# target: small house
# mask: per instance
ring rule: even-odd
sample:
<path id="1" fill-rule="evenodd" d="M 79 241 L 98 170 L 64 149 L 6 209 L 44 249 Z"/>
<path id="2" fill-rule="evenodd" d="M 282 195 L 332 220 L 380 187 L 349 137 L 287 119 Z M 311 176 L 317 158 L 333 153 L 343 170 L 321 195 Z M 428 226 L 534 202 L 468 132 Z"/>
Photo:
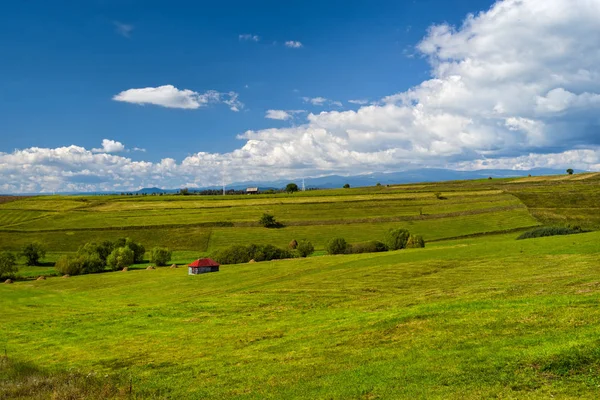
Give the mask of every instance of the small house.
<path id="1" fill-rule="evenodd" d="M 246 194 L 258 194 L 259 192 L 258 187 L 248 187 L 246 190 Z"/>
<path id="2" fill-rule="evenodd" d="M 211 272 L 219 272 L 219 264 L 213 260 L 209 258 L 202 258 L 204 259 L 199 259 L 195 261 L 188 265 L 188 275 L 194 275 L 201 274 Z"/>

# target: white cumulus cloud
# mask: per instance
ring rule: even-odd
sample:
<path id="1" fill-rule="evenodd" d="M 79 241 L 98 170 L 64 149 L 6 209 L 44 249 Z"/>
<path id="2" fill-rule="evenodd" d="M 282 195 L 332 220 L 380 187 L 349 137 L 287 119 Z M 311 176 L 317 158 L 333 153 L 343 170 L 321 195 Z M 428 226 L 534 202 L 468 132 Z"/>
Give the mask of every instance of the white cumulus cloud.
<path id="1" fill-rule="evenodd" d="M 107 139 L 103 139 L 101 148 L 98 148 L 92 149 L 92 152 L 99 153 L 116 153 L 125 151 L 125 146 L 120 142 L 112 140 Z"/>
<path id="2" fill-rule="evenodd" d="M 210 90 L 204 93 L 200 93 L 187 89 L 180 90 L 172 85 L 164 85 L 157 87 L 151 87 L 135 89 L 129 89 L 121 92 L 113 97 L 115 101 L 131 103 L 140 105 L 149 104 L 156 105 L 168 108 L 191 109 L 195 109 L 216 103 L 223 103 L 229 106 L 232 111 L 238 111 L 245 106 L 238 99 L 239 95 L 235 92 L 222 93 L 212 90 Z"/>

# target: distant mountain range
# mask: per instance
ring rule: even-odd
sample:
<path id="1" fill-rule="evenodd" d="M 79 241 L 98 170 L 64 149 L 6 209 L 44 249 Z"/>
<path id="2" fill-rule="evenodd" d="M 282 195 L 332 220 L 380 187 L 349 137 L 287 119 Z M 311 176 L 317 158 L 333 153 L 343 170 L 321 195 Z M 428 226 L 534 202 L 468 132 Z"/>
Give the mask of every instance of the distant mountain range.
<path id="1" fill-rule="evenodd" d="M 500 178 L 553 175 L 565 174 L 564 170 L 543 168 L 526 170 L 491 169 L 471 171 L 460 171 L 444 169 L 435 169 L 425 168 L 399 172 L 381 173 L 374 173 L 350 176 L 332 175 L 315 178 L 305 178 L 305 188 L 340 188 L 347 183 L 352 187 L 371 186 L 381 183 L 381 185 L 426 182 L 478 179 L 491 177 Z M 250 187 L 257 187 L 261 190 L 284 188 L 288 183 L 293 182 L 301 186 L 302 178 L 296 179 L 269 181 L 249 181 L 232 183 L 227 185 L 227 189 L 241 190 Z M 179 189 L 144 188 L 136 192 L 141 194 L 164 193 L 177 193 Z M 221 189 L 221 186 L 208 186 L 199 188 L 190 188 L 190 190 Z M 575 171 L 576 173 L 585 171 Z"/>
<path id="2" fill-rule="evenodd" d="M 492 169 L 469 171 L 461 171 L 445 169 L 424 168 L 398 172 L 380 173 L 374 173 L 348 176 L 332 175 L 314 178 L 305 178 L 305 188 L 317 188 L 321 189 L 340 188 L 347 183 L 352 187 L 371 186 L 381 183 L 381 185 L 460 180 L 479 179 L 491 177 L 496 178 L 521 177 L 528 176 L 560 175 L 565 174 L 565 170 L 542 168 L 527 170 Z M 262 191 L 269 189 L 277 189 L 284 188 L 289 182 L 294 182 L 301 188 L 302 178 L 295 179 L 268 181 L 250 181 L 230 183 L 225 187 L 229 189 L 242 190 L 248 187 L 257 187 Z M 180 188 L 163 189 L 152 187 L 128 192 L 142 194 L 167 193 L 178 193 Z M 66 192 L 56 193 L 65 195 L 84 194 L 100 195 L 105 194 L 117 194 L 123 191 L 112 191 L 110 192 Z M 208 186 L 196 188 L 190 188 L 191 191 L 198 190 L 220 190 L 222 186 Z M 576 173 L 585 172 L 575 170 Z"/>

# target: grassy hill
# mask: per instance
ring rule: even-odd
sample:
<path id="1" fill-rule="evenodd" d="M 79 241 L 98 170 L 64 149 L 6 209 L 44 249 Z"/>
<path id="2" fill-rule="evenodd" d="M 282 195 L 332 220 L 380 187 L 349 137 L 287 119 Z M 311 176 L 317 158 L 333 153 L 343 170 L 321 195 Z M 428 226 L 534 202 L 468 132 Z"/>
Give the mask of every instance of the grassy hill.
<path id="1" fill-rule="evenodd" d="M 157 244 L 172 246 L 179 263 L 234 243 L 269 243 L 284 246 L 292 239 L 307 237 L 320 250 L 333 235 L 356 241 L 381 238 L 388 227 L 404 227 L 428 239 L 427 248 L 372 254 L 331 256 L 225 266 L 217 273 L 189 277 L 185 269 L 136 270 L 0 285 L 0 345 L 8 357 L 0 357 L 0 398 L 239 398 L 243 399 L 282 398 L 374 399 L 403 398 L 597 398 L 600 382 L 600 309 L 600 232 L 516 241 L 517 231 L 542 224 L 578 223 L 588 228 L 597 228 L 600 187 L 597 174 L 559 180 L 553 178 L 488 180 L 309 192 L 290 195 L 199 198 L 195 196 L 129 197 L 34 197 L 0 203 L 0 249 L 14 249 L 32 240 L 42 240 L 55 255 L 72 251 L 85 241 L 130 236 L 150 247 Z M 263 212 L 271 212 L 287 226 L 281 229 L 264 229 L 255 223 Z M 28 267 L 26 273 L 33 277 L 52 267 Z"/>

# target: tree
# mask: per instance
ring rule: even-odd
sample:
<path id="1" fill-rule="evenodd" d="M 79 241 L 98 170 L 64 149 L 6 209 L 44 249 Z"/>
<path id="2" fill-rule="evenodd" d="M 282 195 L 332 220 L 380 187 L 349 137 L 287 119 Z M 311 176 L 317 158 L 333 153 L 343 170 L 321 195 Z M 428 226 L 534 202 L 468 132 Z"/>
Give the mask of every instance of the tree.
<path id="1" fill-rule="evenodd" d="M 351 187 L 350 186 L 347 182 L 346 184 L 344 184 L 343 188 L 347 189 Z"/>
<path id="2" fill-rule="evenodd" d="M 259 220 L 259 222 L 263 227 L 268 228 L 274 228 L 279 227 L 282 225 L 278 222 L 277 222 L 274 216 L 266 213 L 265 212 Z"/>
<path id="3" fill-rule="evenodd" d="M 572 175 L 574 172 L 575 171 L 571 168 L 567 169 L 566 172 L 570 175 Z"/>
<path id="4" fill-rule="evenodd" d="M 315 250 L 313 244 L 309 241 L 305 240 L 301 240 L 298 244 L 296 248 L 296 249 L 301 257 L 306 257 L 312 254 Z"/>
<path id="5" fill-rule="evenodd" d="M 12 253 L 7 251 L 3 251 L 5 252 L 0 253 L 0 278 L 4 276 L 11 276 L 18 271 L 18 267 L 16 265 L 16 256 Z"/>
<path id="6" fill-rule="evenodd" d="M 25 246 L 22 250 L 21 255 L 25 257 L 27 261 L 27 265 L 31 266 L 35 266 L 39 265 L 40 259 L 44 258 L 46 254 L 46 250 L 42 244 L 38 242 L 34 242 Z"/>
<path id="7" fill-rule="evenodd" d="M 335 238 L 331 240 L 330 240 L 327 245 L 327 252 L 330 254 L 345 254 L 348 248 L 348 244 L 345 239 L 341 238 Z"/>
<path id="8" fill-rule="evenodd" d="M 133 264 L 134 262 L 134 252 L 128 247 L 121 247 L 116 249 L 111 253 L 107 259 L 108 266 L 114 271 L 120 270 Z"/>
<path id="9" fill-rule="evenodd" d="M 385 239 L 385 243 L 389 250 L 396 250 L 405 248 L 407 243 L 410 236 L 409 230 L 398 228 L 396 229 L 390 229 L 387 233 Z"/>
<path id="10" fill-rule="evenodd" d="M 169 261 L 171 261 L 172 253 L 169 249 L 160 247 L 156 247 L 152 250 L 151 257 L 151 262 L 152 262 L 157 266 L 166 266 Z"/>
<path id="11" fill-rule="evenodd" d="M 185 196 L 190 194 L 188 188 L 181 188 L 179 192 L 180 194 Z"/>
<path id="12" fill-rule="evenodd" d="M 285 191 L 288 193 L 293 193 L 298 191 L 299 189 L 297 185 L 298 184 L 292 183 L 288 183 L 286 186 Z"/>

